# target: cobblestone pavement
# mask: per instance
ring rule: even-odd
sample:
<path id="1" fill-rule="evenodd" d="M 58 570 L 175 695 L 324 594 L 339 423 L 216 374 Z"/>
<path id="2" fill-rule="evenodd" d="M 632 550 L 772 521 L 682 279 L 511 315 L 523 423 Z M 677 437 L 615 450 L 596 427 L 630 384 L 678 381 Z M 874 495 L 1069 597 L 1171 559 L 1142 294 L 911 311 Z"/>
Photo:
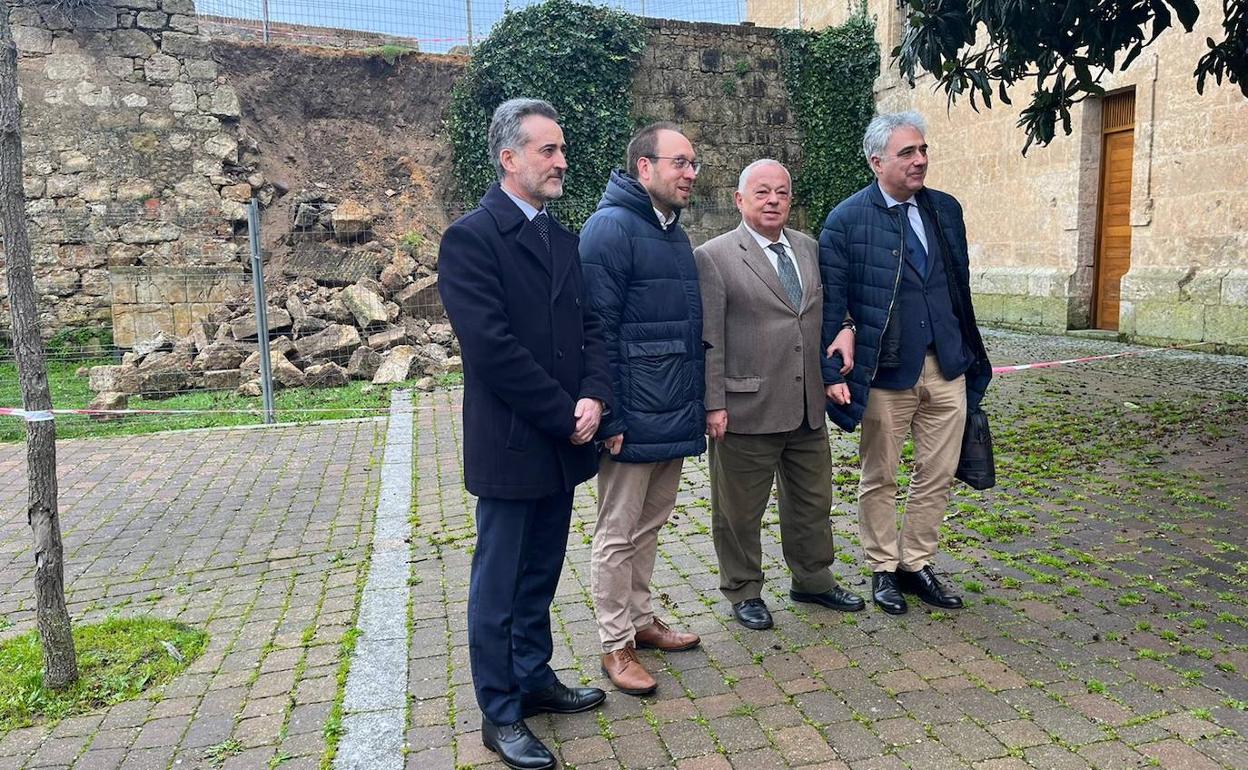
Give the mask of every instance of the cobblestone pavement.
<path id="1" fill-rule="evenodd" d="M 873 609 L 848 616 L 789 602 L 774 510 L 765 521 L 766 594 L 777 628 L 753 633 L 735 624 L 717 588 L 704 458 L 688 461 L 675 516 L 663 533 L 655 584 L 663 616 L 704 636 L 701 649 L 680 653 L 642 653 L 661 685 L 653 698 L 612 694 L 597 713 L 529 720 L 569 767 L 714 769 L 821 768 L 1248 768 L 1248 545 L 1243 524 L 1248 505 L 1248 359 L 1155 351 L 1145 356 L 1001 375 L 989 393 L 1002 484 L 987 494 L 958 488 L 937 564 L 969 599 L 964 612 L 940 612 L 917 606 L 898 619 Z M 316 768 L 340 731 L 335 711 L 369 550 L 386 422 L 371 421 L 244 431 L 230 429 L 59 444 L 70 604 L 75 620 L 146 611 L 205 627 L 212 636 L 207 653 L 161 691 L 90 715 L 0 735 L 0 768 Z M 423 770 L 501 769 L 482 745 L 468 667 L 465 607 L 473 531 L 459 466 L 459 391 L 423 395 L 416 409 L 406 765 Z M 593 484 L 578 493 L 568 560 L 556 603 L 556 667 L 565 681 L 603 685 L 588 583 L 588 544 L 594 521 Z M 4 445 L 0 457 L 0 617 L 15 624 L 4 637 L 31 627 L 29 533 L 24 518 L 23 448 Z M 856 437 L 834 436 L 838 574 L 845 586 L 866 592 L 855 519 Z M 998 364 L 1123 351 L 1115 342 L 993 332 L 987 340 Z"/>
<path id="2" fill-rule="evenodd" d="M 0 768 L 63 767 L 138 770 L 177 767 L 265 768 L 280 758 L 282 768 L 318 768 L 325 750 L 324 729 L 337 693 L 342 641 L 355 620 L 359 578 L 367 556 L 385 421 L 376 420 L 254 430 L 218 430 L 58 442 L 61 517 L 65 538 L 67 600 L 77 623 L 142 612 L 193 624 L 211 634 L 206 651 L 164 689 L 96 713 L 0 735 Z M 31 536 L 25 517 L 25 447 L 5 444 L 0 451 L 0 618 L 14 624 L 4 637 L 33 627 Z"/>
<path id="3" fill-rule="evenodd" d="M 962 612 L 940 612 L 918 605 L 900 619 L 870 609 L 850 616 L 791 603 L 773 508 L 765 523 L 766 598 L 776 618 L 775 630 L 752 633 L 735 624 L 720 593 L 709 529 L 705 458 L 687 461 L 676 514 L 662 535 L 655 584 L 664 616 L 704 637 L 699 650 L 641 655 L 660 683 L 656 696 L 640 699 L 612 692 L 600 672 L 587 565 L 595 512 L 592 483 L 578 493 L 567 566 L 556 602 L 556 667 L 565 681 L 608 687 L 608 703 L 597 713 L 529 720 L 569 768 L 598 769 L 936 768 L 1248 768 L 1248 567 L 1244 521 L 1248 506 L 1248 359 L 1170 351 L 1059 368 L 1000 375 L 989 392 L 1001 484 L 986 494 L 959 487 L 937 561 L 970 602 Z M 482 745 L 468 667 L 465 607 L 472 541 L 471 502 L 460 484 L 457 399 L 450 391 L 427 397 L 417 419 L 418 490 L 412 607 L 408 768 L 502 768 Z M 856 437 L 834 436 L 838 575 L 848 588 L 868 592 L 856 529 Z M 1110 341 L 991 332 L 987 341 L 998 365 L 1132 350 Z"/>

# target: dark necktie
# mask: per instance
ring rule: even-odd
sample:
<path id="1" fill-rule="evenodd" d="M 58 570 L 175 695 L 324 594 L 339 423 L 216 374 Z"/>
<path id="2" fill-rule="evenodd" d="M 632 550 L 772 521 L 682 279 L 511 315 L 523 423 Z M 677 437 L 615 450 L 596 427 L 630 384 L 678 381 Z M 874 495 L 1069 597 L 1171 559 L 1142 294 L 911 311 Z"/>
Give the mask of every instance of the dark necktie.
<path id="1" fill-rule="evenodd" d="M 908 215 L 909 207 L 913 203 L 902 203 L 897 207 L 901 214 L 902 221 L 905 228 L 905 238 L 910 256 L 920 275 L 926 277 L 927 273 L 927 252 L 915 230 Z"/>
<path id="2" fill-rule="evenodd" d="M 796 269 L 783 244 L 776 242 L 768 246 L 777 256 L 777 268 L 780 281 L 788 296 L 792 305 L 796 308 L 800 307 L 802 291 Z"/>
<path id="3" fill-rule="evenodd" d="M 532 221 L 533 224 L 544 243 L 547 253 L 551 253 L 550 232 L 549 234 L 550 223 L 548 215 L 544 211 L 540 211 L 534 217 Z"/>

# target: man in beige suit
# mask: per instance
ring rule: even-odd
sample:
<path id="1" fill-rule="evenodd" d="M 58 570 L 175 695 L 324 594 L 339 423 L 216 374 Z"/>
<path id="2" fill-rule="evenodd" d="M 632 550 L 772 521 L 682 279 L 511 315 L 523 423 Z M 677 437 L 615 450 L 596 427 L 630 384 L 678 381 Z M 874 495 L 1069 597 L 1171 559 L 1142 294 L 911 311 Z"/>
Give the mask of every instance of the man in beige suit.
<path id="1" fill-rule="evenodd" d="M 772 627 L 771 614 L 762 598 L 761 523 L 774 481 L 777 487 L 783 553 L 792 575 L 790 598 L 843 611 L 864 609 L 864 599 L 839 587 L 830 569 L 834 554 L 830 521 L 832 464 L 825 424 L 825 399 L 848 401 L 845 385 L 831 386 L 825 393 L 823 367 L 838 366 L 821 354 L 822 299 L 817 243 L 805 234 L 786 228 L 791 202 L 791 177 L 783 165 L 767 158 L 748 165 L 741 175 L 735 201 L 743 221 L 737 229 L 712 239 L 695 251 L 703 303 L 703 337 L 706 348 L 706 401 L 710 464 L 713 540 L 719 561 L 721 590 L 732 603 L 734 617 L 745 627 L 758 630 Z"/>

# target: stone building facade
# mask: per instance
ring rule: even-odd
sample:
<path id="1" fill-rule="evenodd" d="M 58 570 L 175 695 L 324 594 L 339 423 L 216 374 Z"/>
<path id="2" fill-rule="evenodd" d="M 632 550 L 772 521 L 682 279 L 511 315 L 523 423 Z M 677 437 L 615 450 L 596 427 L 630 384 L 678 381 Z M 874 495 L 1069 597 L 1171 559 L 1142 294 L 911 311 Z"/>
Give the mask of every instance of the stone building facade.
<path id="1" fill-rule="evenodd" d="M 65 5 L 6 2 L 19 57 L 18 77 L 23 105 L 24 178 L 42 323 L 46 330 L 111 327 L 116 344 L 126 347 L 158 330 L 183 331 L 240 281 L 246 240 L 235 237 L 234 224 L 246 219 L 245 203 L 255 193 L 267 198 L 272 192 L 254 169 L 254 153 L 237 126 L 242 109 L 234 89 L 219 75 L 207 38 L 199 33 L 193 0 L 109 0 L 66 11 Z"/>
<path id="2" fill-rule="evenodd" d="M 1052 330 L 1105 328 L 1142 342 L 1171 343 L 1213 342 L 1236 351 L 1248 351 L 1248 167 L 1234 159 L 1248 148 L 1248 101 L 1235 85 L 1209 83 L 1203 96 L 1196 93 L 1193 71 L 1208 35 L 1220 39 L 1221 3 L 1201 0 L 1201 19 L 1192 34 L 1169 30 L 1127 70 L 1106 80 L 1107 97 L 1083 103 L 1074 109 L 1072 134 L 1021 155 L 1025 138 L 1015 122 L 1028 91 L 1024 85 L 1010 93 L 1016 108 L 998 104 L 975 113 L 964 99 L 947 111 L 944 92 L 934 92 L 931 76 L 920 78 L 913 89 L 900 80 L 888 54 L 900 40 L 905 13 L 894 0 L 868 0 L 884 60 L 875 89 L 879 110 L 919 109 L 928 119 L 932 161 L 929 184 L 955 194 L 964 205 L 971 244 L 976 309 L 984 322 Z M 861 6 L 856 0 L 751 0 L 747 16 L 760 25 L 796 25 L 800 7 L 802 25 L 810 29 L 841 23 Z M 1105 269 L 1114 248 L 1125 249 L 1121 278 Z M 1105 112 L 1115 97 L 1134 103 L 1123 120 Z M 1124 149 L 1114 150 L 1107 137 L 1125 128 L 1130 133 Z M 1123 185 L 1122 205 L 1113 205 L 1111 188 L 1116 181 Z"/>

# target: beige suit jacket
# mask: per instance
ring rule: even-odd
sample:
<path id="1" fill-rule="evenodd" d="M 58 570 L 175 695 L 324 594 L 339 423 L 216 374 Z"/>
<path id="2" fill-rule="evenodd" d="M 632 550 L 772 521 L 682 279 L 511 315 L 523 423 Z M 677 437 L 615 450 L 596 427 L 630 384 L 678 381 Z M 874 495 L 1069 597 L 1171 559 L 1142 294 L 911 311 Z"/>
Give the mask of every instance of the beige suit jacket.
<path id="1" fill-rule="evenodd" d="M 825 416 L 825 395 L 820 364 L 822 313 L 822 285 L 818 269 L 818 242 L 805 234 L 787 228 L 783 231 L 795 254 L 804 293 L 799 307 L 793 306 L 766 254 L 743 224 L 735 230 L 716 237 L 695 250 L 703 305 L 703 339 L 706 346 L 706 410 L 727 409 L 729 432 L 745 434 L 777 433 L 793 430 L 806 423 L 812 430 L 821 426 Z"/>

